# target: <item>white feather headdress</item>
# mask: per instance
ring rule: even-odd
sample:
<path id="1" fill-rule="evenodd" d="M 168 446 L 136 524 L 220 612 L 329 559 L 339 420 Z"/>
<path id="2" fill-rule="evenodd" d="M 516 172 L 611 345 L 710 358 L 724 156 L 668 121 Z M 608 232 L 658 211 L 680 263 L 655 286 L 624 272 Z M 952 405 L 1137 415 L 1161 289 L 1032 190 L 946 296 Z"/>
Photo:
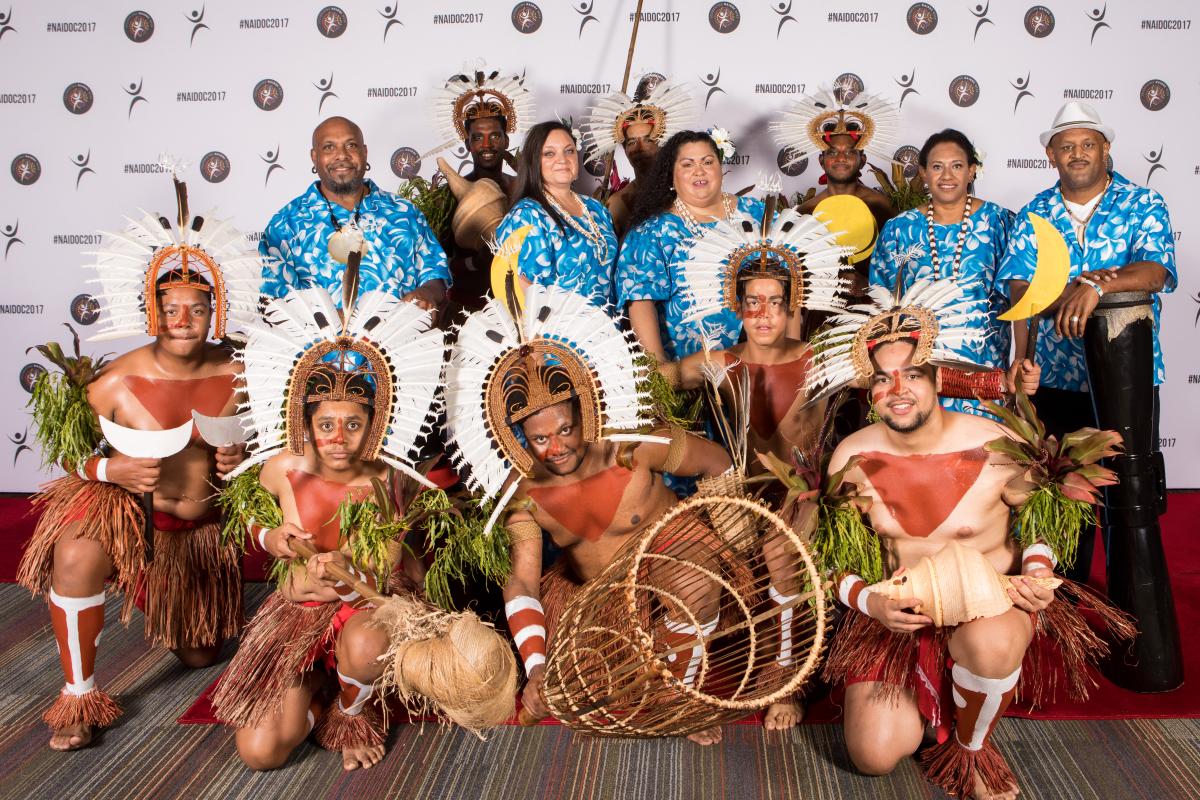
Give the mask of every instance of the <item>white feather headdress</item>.
<path id="1" fill-rule="evenodd" d="M 585 441 L 662 441 L 661 437 L 646 437 L 634 432 L 650 425 L 651 400 L 644 388 L 645 368 L 636 362 L 641 351 L 632 334 L 621 331 L 615 318 L 583 297 L 558 287 L 534 284 L 526 288 L 520 322 L 497 299 L 490 299 L 484 308 L 468 316 L 459 328 L 446 371 L 446 439 L 454 467 L 461 473 L 466 466 L 468 486 L 490 499 L 504 492 L 488 525 L 492 526 L 517 488 L 519 481 L 530 474 L 533 460 L 513 430 L 514 423 L 547 406 L 573 397 L 578 398 Z"/>
<path id="2" fill-rule="evenodd" d="M 869 302 L 852 306 L 842 313 L 835 315 L 812 341 L 814 356 L 805 391 L 811 402 L 827 396 L 846 386 L 867 381 L 873 372 L 870 356 L 871 346 L 910 338 L 917 346 L 912 360 L 914 365 L 931 364 L 972 371 L 983 367 L 958 354 L 964 347 L 983 344 L 983 333 L 971 325 L 971 320 L 982 311 L 978 303 L 964 297 L 959 286 L 950 279 L 933 281 L 922 279 L 915 282 L 899 300 L 885 288 L 875 285 L 868 287 Z"/>
<path id="3" fill-rule="evenodd" d="M 509 136 L 525 133 L 534 123 L 535 105 L 534 96 L 525 85 L 524 75 L 502 75 L 499 70 L 488 72 L 481 67 L 466 74 L 452 75 L 442 86 L 433 92 L 432 107 L 435 127 L 443 141 L 421 157 L 424 158 L 465 142 L 468 137 L 467 127 L 470 120 L 488 117 L 504 119 L 506 132 Z"/>
<path id="4" fill-rule="evenodd" d="M 252 327 L 245 349 L 239 356 L 245 367 L 242 380 L 248 400 L 242 407 L 256 436 L 249 456 L 230 477 L 285 450 L 303 453 L 304 404 L 315 399 L 351 399 L 348 392 L 319 391 L 317 396 L 309 396 L 309 378 L 320 371 L 329 381 L 340 377 L 330 358 L 354 352 L 357 374 L 368 375 L 374 390 L 374 415 L 363 451 L 365 461 L 378 458 L 416 478 L 412 463 L 419 440 L 432 431 L 433 423 L 441 408 L 438 395 L 445 355 L 444 332 L 430 328 L 430 313 L 384 292 L 368 291 L 359 298 L 345 326 L 330 295 L 322 287 L 297 290 L 268 304 L 263 321 Z"/>
<path id="5" fill-rule="evenodd" d="M 853 94 L 846 103 L 837 98 L 842 94 L 823 89 L 813 95 L 805 95 L 785 109 L 780 120 L 770 123 L 770 128 L 778 145 L 789 150 L 790 158 L 785 166 L 796 163 L 809 156 L 819 154 L 828 148 L 828 136 L 844 134 L 854 137 L 856 149 L 865 152 L 869 160 L 885 163 L 892 163 L 899 126 L 899 113 L 897 107 L 880 96 L 864 92 Z"/>
<path id="6" fill-rule="evenodd" d="M 663 80 L 657 83 L 645 98 L 636 99 L 623 92 L 616 92 L 601 98 L 589 109 L 580 126 L 584 139 L 585 149 L 592 158 L 603 156 L 624 143 L 626 126 L 635 123 L 649 123 L 652 127 L 649 137 L 653 142 L 661 142 L 678 132 L 689 128 L 697 117 L 694 99 L 684 85 Z"/>
<path id="7" fill-rule="evenodd" d="M 684 319 L 699 319 L 724 309 L 737 310 L 737 289 L 739 281 L 757 277 L 787 280 L 790 286 L 789 309 L 839 311 L 845 308 L 843 297 L 849 282 L 839 276 L 843 259 L 851 249 L 836 245 L 836 236 L 816 217 L 800 214 L 793 208 L 787 208 L 771 222 L 766 211 L 762 222 L 743 212 L 738 212 L 732 219 L 719 221 L 691 244 L 683 264 L 684 286 L 692 304 Z"/>
<path id="8" fill-rule="evenodd" d="M 264 260 L 231 221 L 212 218 L 212 213 L 195 217 L 188 216 L 186 186 L 175 178 L 178 213 L 175 226 L 167 218 L 142 211 L 139 219 L 126 218 L 129 225 L 121 232 L 104 232 L 101 250 L 87 254 L 97 259 L 84 267 L 96 270 L 99 276 L 87 282 L 101 284 L 96 298 L 101 310 L 101 324 L 92 341 L 139 335 L 158 335 L 158 293 L 166 288 L 185 287 L 211 292 L 214 315 L 210 335 L 215 339 L 241 334 L 258 318 L 257 308 Z M 158 285 L 159 276 L 174 273 L 168 282 Z"/>

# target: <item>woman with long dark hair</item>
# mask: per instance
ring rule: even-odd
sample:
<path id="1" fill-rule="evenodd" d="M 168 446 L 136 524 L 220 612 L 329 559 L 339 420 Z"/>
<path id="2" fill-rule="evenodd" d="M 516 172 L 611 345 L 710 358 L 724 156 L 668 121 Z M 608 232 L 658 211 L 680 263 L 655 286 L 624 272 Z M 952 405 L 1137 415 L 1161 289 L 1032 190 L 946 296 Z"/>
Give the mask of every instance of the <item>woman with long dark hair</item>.
<path id="1" fill-rule="evenodd" d="M 522 287 L 534 283 L 559 286 L 590 298 L 598 305 L 613 304 L 613 274 L 618 248 L 610 214 L 600 201 L 573 192 L 572 185 L 578 176 L 579 160 L 577 144 L 570 128 L 555 119 L 537 124 L 528 132 L 519 155 L 513 205 L 496 230 L 496 239 L 501 247 L 525 230 L 518 257 L 518 278 Z"/>
<path id="2" fill-rule="evenodd" d="M 684 290 L 680 271 L 686 252 L 685 245 L 721 219 L 729 220 L 741 211 L 761 219 L 764 204 L 758 199 L 724 193 L 722 185 L 722 147 L 706 132 L 680 131 L 664 143 L 639 194 L 617 267 L 617 306 L 626 309 L 634 331 L 643 347 L 661 362 L 676 361 L 702 349 L 706 334 L 717 349 L 726 349 L 738 341 L 742 325 L 733 311 L 724 311 L 693 322 L 682 319 L 691 304 Z"/>
<path id="3" fill-rule="evenodd" d="M 975 301 L 978 312 L 972 320 L 982 335 L 981 341 L 959 344 L 957 353 L 993 371 L 989 373 L 968 375 L 952 370 L 944 370 L 942 405 L 948 409 L 985 416 L 984 403 L 1012 390 L 1013 371 L 1008 370 L 1009 329 L 996 319 L 1008 306 L 1007 295 L 994 284 L 1014 222 L 1014 212 L 971 195 L 971 190 L 982 164 L 972 142 L 960 131 L 948 128 L 929 137 L 920 151 L 918 163 L 930 196 L 929 202 L 892 218 L 882 228 L 871 262 L 870 283 L 894 291 L 899 273 L 904 291 L 919 279 L 955 281 L 966 299 Z"/>

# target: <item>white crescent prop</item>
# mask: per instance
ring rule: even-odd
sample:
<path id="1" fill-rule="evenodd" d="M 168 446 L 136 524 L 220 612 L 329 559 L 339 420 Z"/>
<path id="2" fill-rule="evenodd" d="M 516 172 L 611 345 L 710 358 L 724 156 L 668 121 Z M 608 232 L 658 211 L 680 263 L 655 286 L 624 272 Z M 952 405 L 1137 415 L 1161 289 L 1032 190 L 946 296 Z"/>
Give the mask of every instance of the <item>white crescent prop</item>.
<path id="1" fill-rule="evenodd" d="M 165 458 L 180 452 L 190 442 L 193 424 L 190 420 L 179 427 L 167 430 L 152 431 L 130 428 L 117 424 L 100 414 L 99 419 L 103 436 L 116 451 L 124 455 L 135 458 Z"/>
<path id="2" fill-rule="evenodd" d="M 243 415 L 221 416 L 209 416 L 193 409 L 192 416 L 197 430 L 203 440 L 213 447 L 226 447 L 243 443 L 249 439 L 248 422 Z"/>

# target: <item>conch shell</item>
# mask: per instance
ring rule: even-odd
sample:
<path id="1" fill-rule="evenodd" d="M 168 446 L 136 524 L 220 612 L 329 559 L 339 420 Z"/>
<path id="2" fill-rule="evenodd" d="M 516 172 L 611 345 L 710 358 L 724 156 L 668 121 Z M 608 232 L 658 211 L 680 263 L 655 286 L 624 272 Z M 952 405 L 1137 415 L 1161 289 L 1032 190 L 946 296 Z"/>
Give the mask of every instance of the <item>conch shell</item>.
<path id="1" fill-rule="evenodd" d="M 493 238 L 497 227 L 508 210 L 509 202 L 505 193 L 494 180 L 483 178 L 472 182 L 461 176 L 442 158 L 438 158 L 437 163 L 457 201 L 451 224 L 455 240 L 460 247 L 486 253 L 488 249 L 486 243 Z"/>
<path id="2" fill-rule="evenodd" d="M 953 540 L 936 554 L 922 558 L 916 566 L 881 582 L 869 586 L 868 590 L 892 599 L 914 597 L 921 601 L 920 613 L 932 618 L 936 627 L 958 625 L 975 619 L 999 616 L 1014 605 L 1007 591 L 1011 586 L 1009 576 L 999 573 L 979 551 Z M 1063 583 L 1059 578 L 1036 578 L 1031 580 L 1047 588 L 1056 588 Z"/>

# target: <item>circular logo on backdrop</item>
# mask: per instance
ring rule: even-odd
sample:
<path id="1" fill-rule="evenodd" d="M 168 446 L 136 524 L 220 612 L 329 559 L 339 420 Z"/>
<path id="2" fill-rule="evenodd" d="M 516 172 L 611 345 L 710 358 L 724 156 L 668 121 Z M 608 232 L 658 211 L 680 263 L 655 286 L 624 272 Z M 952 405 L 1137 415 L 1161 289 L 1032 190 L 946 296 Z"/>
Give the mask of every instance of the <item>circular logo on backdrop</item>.
<path id="1" fill-rule="evenodd" d="M 123 23 L 123 29 L 128 39 L 136 43 L 140 43 L 149 39 L 154 31 L 154 20 L 146 11 L 137 10 L 128 14 Z"/>
<path id="2" fill-rule="evenodd" d="M 638 82 L 635 90 L 634 97 L 639 100 L 644 99 L 650 95 L 655 89 L 661 83 L 665 80 L 665 76 L 659 73 L 651 72 L 642 76 Z"/>
<path id="3" fill-rule="evenodd" d="M 974 78 L 968 75 L 959 75 L 951 81 L 949 87 L 949 96 L 953 103 L 960 107 L 968 107 L 972 105 L 978 100 L 980 93 L 980 86 Z"/>
<path id="4" fill-rule="evenodd" d="M 788 147 L 779 150 L 777 156 L 777 165 L 779 169 L 785 176 L 794 177 L 801 175 L 806 169 L 808 165 L 808 157 L 804 157 L 794 161 L 793 160 L 796 149 Z"/>
<path id="5" fill-rule="evenodd" d="M 40 375 L 46 372 L 45 368 L 39 364 L 35 363 L 28 363 L 20 370 L 19 377 L 19 381 L 22 388 L 28 393 L 32 393 L 35 382 Z"/>
<path id="6" fill-rule="evenodd" d="M 908 10 L 906 17 L 907 24 L 911 31 L 920 35 L 925 35 L 931 32 L 938 26 L 938 16 L 936 11 L 929 3 L 919 2 L 913 4 Z"/>
<path id="7" fill-rule="evenodd" d="M 846 104 L 850 103 L 855 97 L 865 89 L 865 85 L 862 79 L 854 73 L 843 73 L 836 78 L 833 85 L 833 93 L 835 98 L 839 103 Z"/>
<path id="8" fill-rule="evenodd" d="M 231 170 L 231 164 L 226 155 L 219 151 L 210 151 L 203 156 L 200 163 L 200 170 L 204 179 L 211 183 L 219 183 L 227 178 Z"/>
<path id="9" fill-rule="evenodd" d="M 395 150 L 390 159 L 390 165 L 393 172 L 396 176 L 404 180 L 412 179 L 418 174 L 422 164 L 419 153 L 415 149 L 405 146 Z"/>
<path id="10" fill-rule="evenodd" d="M 63 95 L 63 104 L 71 114 L 82 115 L 92 108 L 94 100 L 94 95 L 91 89 L 85 84 L 77 82 L 67 85 Z"/>
<path id="11" fill-rule="evenodd" d="M 1165 107 L 1170 101 L 1171 93 L 1167 84 L 1160 79 L 1153 79 L 1144 83 L 1139 92 L 1139 98 L 1142 104 L 1147 110 L 1158 111 Z"/>
<path id="12" fill-rule="evenodd" d="M 733 32 L 740 25 L 740 12 L 732 2 L 718 2 L 711 7 L 708 14 L 708 19 L 711 27 L 718 33 L 727 34 Z"/>
<path id="13" fill-rule="evenodd" d="M 1030 8 L 1024 16 L 1024 27 L 1028 34 L 1036 38 L 1046 38 L 1055 28 L 1055 19 L 1053 14 L 1046 6 L 1037 5 Z"/>
<path id="14" fill-rule="evenodd" d="M 603 178 L 606 171 L 606 159 L 597 156 L 593 150 L 584 154 L 584 168 L 587 173 L 593 177 L 598 178 Z"/>
<path id="15" fill-rule="evenodd" d="M 42 170 L 39 160 L 33 154 L 23 153 L 16 156 L 11 163 L 10 170 L 12 177 L 19 185 L 30 185 L 36 182 L 40 177 Z"/>
<path id="16" fill-rule="evenodd" d="M 73 298 L 70 304 L 70 316 L 80 325 L 89 326 L 96 322 L 99 316 L 100 308 L 98 301 L 91 294 L 80 294 Z"/>
<path id="17" fill-rule="evenodd" d="M 531 34 L 535 32 L 541 27 L 543 20 L 543 15 L 539 7 L 534 2 L 520 2 L 514 6 L 511 15 L 511 22 L 517 31 L 524 34 Z"/>
<path id="18" fill-rule="evenodd" d="M 346 14 L 339 6 L 326 6 L 319 11 L 316 22 L 319 31 L 325 38 L 338 38 L 346 31 L 348 24 L 348 18 Z"/>
<path id="19" fill-rule="evenodd" d="M 256 106 L 265 111 L 273 111 L 281 106 L 283 98 L 283 92 L 281 84 L 277 81 L 272 79 L 264 79 L 256 83 L 253 90 L 253 99 Z"/>
<path id="20" fill-rule="evenodd" d="M 904 176 L 910 179 L 917 175 L 919 167 L 919 151 L 915 146 L 909 145 L 903 145 L 894 152 L 893 156 L 893 160 L 902 166 Z"/>

